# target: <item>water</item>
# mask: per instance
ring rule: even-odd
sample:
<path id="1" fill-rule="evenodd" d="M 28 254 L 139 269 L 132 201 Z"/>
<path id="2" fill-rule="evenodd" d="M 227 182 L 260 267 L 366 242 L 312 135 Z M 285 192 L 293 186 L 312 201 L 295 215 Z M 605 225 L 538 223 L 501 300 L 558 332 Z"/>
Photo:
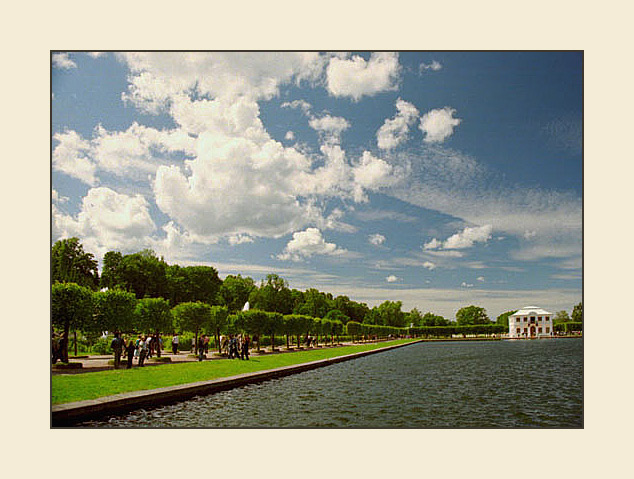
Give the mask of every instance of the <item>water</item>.
<path id="1" fill-rule="evenodd" d="M 477 342 L 445 342 L 421 343 L 294 375 L 150 410 L 138 410 L 127 415 L 83 423 L 82 427 L 119 427 L 296 428 L 583 428 L 583 343 L 581 339 L 557 339 L 551 340 Z"/>

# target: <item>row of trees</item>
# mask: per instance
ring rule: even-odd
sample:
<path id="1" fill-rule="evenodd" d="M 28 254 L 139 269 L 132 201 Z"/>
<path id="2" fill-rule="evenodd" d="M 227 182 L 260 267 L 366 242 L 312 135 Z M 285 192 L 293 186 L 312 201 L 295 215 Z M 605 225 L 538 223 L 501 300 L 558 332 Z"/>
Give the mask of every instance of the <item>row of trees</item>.
<path id="1" fill-rule="evenodd" d="M 275 274 L 270 274 L 258 286 L 252 278 L 239 275 L 230 275 L 221 281 L 216 269 L 210 266 L 188 266 L 170 265 L 150 250 L 125 255 L 112 250 L 104 254 L 101 277 L 99 275 L 97 262 L 92 254 L 85 252 L 77 237 L 58 241 L 52 246 L 52 281 L 76 283 L 95 291 L 101 289 L 120 289 L 134 294 L 138 299 L 149 298 L 164 298 L 173 307 L 184 302 L 203 302 L 213 306 L 224 306 L 232 313 L 240 311 L 247 300 L 253 308 L 285 315 L 292 314 L 337 320 L 345 324 L 349 321 L 394 327 L 447 325 L 449 321 L 430 312 L 423 315 L 416 309 L 404 313 L 401 301 L 386 301 L 377 307 L 369 308 L 367 304 L 354 301 L 344 295 L 336 296 L 311 288 L 304 291 L 289 288 L 287 281 Z"/>

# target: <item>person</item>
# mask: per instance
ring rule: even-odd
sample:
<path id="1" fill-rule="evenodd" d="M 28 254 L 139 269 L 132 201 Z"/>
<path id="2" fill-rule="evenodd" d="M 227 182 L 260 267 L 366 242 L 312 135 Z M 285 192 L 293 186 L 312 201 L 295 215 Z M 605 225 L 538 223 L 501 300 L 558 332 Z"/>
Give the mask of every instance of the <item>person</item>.
<path id="1" fill-rule="evenodd" d="M 156 353 L 158 358 L 162 357 L 161 356 L 161 352 L 162 340 L 159 332 L 157 330 L 152 341 L 153 344 L 156 349 Z"/>
<path id="2" fill-rule="evenodd" d="M 238 358 L 237 341 L 237 339 L 233 336 L 235 335 L 230 335 L 229 350 L 229 359 Z"/>
<path id="3" fill-rule="evenodd" d="M 206 355 L 208 353 L 209 345 L 210 338 L 206 335 L 204 335 L 204 350 Z"/>
<path id="4" fill-rule="evenodd" d="M 133 359 L 135 355 L 137 349 L 134 341 L 130 338 L 126 347 L 127 361 L 127 369 L 131 369 L 132 367 Z"/>
<path id="5" fill-rule="evenodd" d="M 119 331 L 115 331 L 114 338 L 111 343 L 111 347 L 114 352 L 114 369 L 118 369 L 120 365 L 120 361 L 124 346 L 124 342 L 120 335 Z"/>
<path id="6" fill-rule="evenodd" d="M 134 357 L 138 359 L 140 350 L 139 346 L 142 336 L 143 335 L 139 334 L 138 337 L 135 342 L 135 346 Z"/>
<path id="7" fill-rule="evenodd" d="M 145 336 L 141 336 L 141 339 L 139 343 L 139 359 L 138 363 L 139 367 L 143 367 L 146 356 L 148 352 L 148 348 Z"/>
<path id="8" fill-rule="evenodd" d="M 148 358 L 152 358 L 152 356 L 154 348 L 154 343 L 152 335 L 148 333 L 146 337 L 146 341 L 147 351 L 147 356 Z"/>
<path id="9" fill-rule="evenodd" d="M 56 363 L 60 357 L 60 345 L 59 336 L 54 331 L 52 334 L 52 364 L 56 364 Z"/>
<path id="10" fill-rule="evenodd" d="M 177 355 L 178 353 L 179 336 L 178 333 L 174 333 L 173 337 L 172 338 L 172 351 L 174 355 Z"/>
<path id="11" fill-rule="evenodd" d="M 249 338 L 248 334 L 246 334 L 243 339 L 242 344 L 242 353 L 243 359 L 249 360 Z"/>
<path id="12" fill-rule="evenodd" d="M 198 345 L 198 358 L 199 362 L 203 360 L 205 348 L 205 335 L 203 335 L 199 338 Z"/>

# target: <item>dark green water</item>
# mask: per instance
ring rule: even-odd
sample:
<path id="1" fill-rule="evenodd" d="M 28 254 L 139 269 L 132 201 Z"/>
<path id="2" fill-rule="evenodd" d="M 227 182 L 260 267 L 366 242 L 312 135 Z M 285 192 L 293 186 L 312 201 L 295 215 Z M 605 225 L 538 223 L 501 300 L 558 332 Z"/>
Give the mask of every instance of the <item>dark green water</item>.
<path id="1" fill-rule="evenodd" d="M 478 342 L 445 342 L 421 343 L 295 375 L 150 410 L 139 410 L 125 416 L 84 423 L 83 427 L 107 427 L 312 428 L 583 428 L 583 341 L 579 339 Z"/>

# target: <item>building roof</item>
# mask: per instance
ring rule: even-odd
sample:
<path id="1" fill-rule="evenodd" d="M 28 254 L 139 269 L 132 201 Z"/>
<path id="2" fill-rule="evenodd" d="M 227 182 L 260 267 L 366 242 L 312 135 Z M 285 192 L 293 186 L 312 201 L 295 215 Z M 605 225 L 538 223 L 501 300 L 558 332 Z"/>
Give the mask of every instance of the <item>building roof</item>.
<path id="1" fill-rule="evenodd" d="M 525 306 L 512 315 L 513 317 L 517 316 L 538 315 L 551 315 L 554 314 L 543 309 L 536 306 Z"/>

